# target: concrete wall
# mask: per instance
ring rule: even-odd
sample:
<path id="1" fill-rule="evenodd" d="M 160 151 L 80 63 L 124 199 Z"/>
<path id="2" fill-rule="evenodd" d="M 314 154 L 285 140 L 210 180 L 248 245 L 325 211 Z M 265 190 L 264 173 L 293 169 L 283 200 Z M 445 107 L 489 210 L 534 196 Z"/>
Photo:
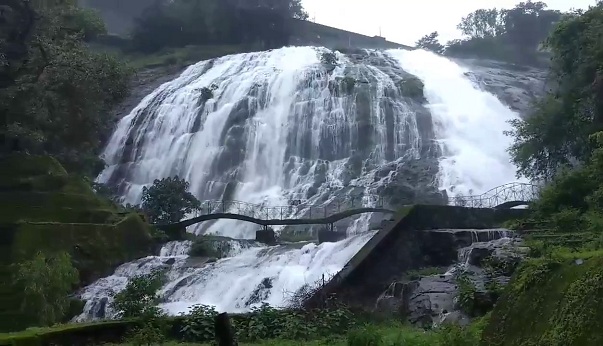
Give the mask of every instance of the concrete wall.
<path id="1" fill-rule="evenodd" d="M 353 305 L 372 305 L 377 297 L 397 278 L 408 270 L 447 265 L 456 258 L 457 242 L 462 241 L 454 233 L 430 232 L 426 230 L 445 229 L 484 229 L 495 228 L 505 221 L 525 216 L 526 209 L 484 209 L 431 205 L 417 205 L 406 207 L 397 214 L 391 226 L 377 233 L 344 267 L 325 287 L 307 302 L 309 307 L 319 305 L 323 296 L 333 294 L 343 301 Z"/>
<path id="2" fill-rule="evenodd" d="M 293 35 L 290 41 L 291 45 L 301 45 L 324 46 L 330 48 L 367 48 L 378 49 L 401 48 L 412 49 L 410 47 L 388 41 L 382 37 L 375 37 L 367 36 L 323 25 L 307 21 L 298 20 L 294 20 L 293 25 Z"/>

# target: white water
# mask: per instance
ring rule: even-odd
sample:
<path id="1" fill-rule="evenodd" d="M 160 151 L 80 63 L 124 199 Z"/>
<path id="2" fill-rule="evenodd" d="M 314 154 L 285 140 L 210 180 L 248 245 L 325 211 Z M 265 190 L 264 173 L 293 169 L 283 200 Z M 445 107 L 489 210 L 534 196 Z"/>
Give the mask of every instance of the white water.
<path id="1" fill-rule="evenodd" d="M 407 51 L 403 50 L 389 50 L 388 54 L 396 58 L 404 69 L 420 78 L 425 86 L 425 93 L 434 121 L 435 128 L 444 156 L 440 161 L 440 186 L 448 192 L 450 196 L 462 196 L 477 195 L 497 186 L 515 181 L 516 168 L 510 162 L 510 156 L 506 150 L 510 145 L 513 139 L 502 132 L 512 129 L 507 121 L 520 118 L 518 114 L 511 110 L 493 95 L 480 89 L 477 85 L 464 75 L 468 70 L 452 61 L 430 52 L 422 50 Z"/>
<path id="2" fill-rule="evenodd" d="M 191 66 L 178 78 L 161 86 L 142 101 L 130 114 L 121 120 L 104 153 L 108 167 L 97 179 L 105 183 L 119 170 L 128 137 L 134 138 L 135 156 L 127 166 L 128 177 L 124 197 L 127 202 L 138 203 L 143 188 L 156 179 L 177 174 L 191 182 L 191 189 L 201 200 L 219 198 L 234 171 L 239 184 L 230 199 L 269 205 L 286 205 L 289 199 L 303 197 L 313 187 L 317 191 L 309 200 L 322 200 L 351 187 L 367 192 L 390 179 L 393 175 L 378 176 L 374 173 L 386 162 L 388 147 L 393 155 L 390 162 L 403 163 L 406 158 L 421 159 L 422 144 L 414 111 L 404 100 L 388 98 L 393 110 L 393 124 L 387 125 L 383 103 L 386 89 L 394 87 L 394 79 L 376 67 L 353 65 L 346 56 L 338 55 L 339 65 L 331 74 L 326 74 L 319 62 L 316 48 L 291 47 L 270 51 L 229 56 Z M 82 298 L 88 301 L 79 321 L 93 318 L 103 300 L 110 303 L 110 293 L 124 288 L 129 277 L 162 267 L 167 268 L 170 282 L 162 290 L 165 300 L 163 307 L 172 314 L 185 312 L 194 304 L 213 304 L 218 310 L 233 312 L 246 310 L 259 303 L 247 304 L 266 278 L 271 280 L 271 288 L 260 289 L 261 300 L 276 306 L 285 306 L 288 295 L 330 273 L 337 273 L 375 232 L 368 232 L 370 215 L 366 214 L 352 222 L 347 229 L 349 238 L 338 243 L 312 244 L 296 249 L 289 246 L 241 246 L 238 242 L 229 257 L 199 268 L 191 267 L 187 253 L 190 244 L 181 242 L 166 244 L 161 251 L 161 256 L 153 256 L 120 266 L 112 276 L 97 281 L 83 290 Z M 464 70 L 451 61 L 425 52 L 387 51 L 404 69 L 418 76 L 425 84 L 425 91 L 445 156 L 440 162 L 440 185 L 452 195 L 476 194 L 513 180 L 514 171 L 504 150 L 509 140 L 501 134 L 508 126 L 505 121 L 517 116 L 491 95 L 477 88 L 463 74 Z M 349 157 L 357 150 L 351 143 L 363 133 L 357 133 L 354 97 L 331 95 L 328 83 L 345 75 L 368 80 L 372 89 L 367 110 L 374 140 L 367 160 L 373 168 L 363 170 L 361 175 L 344 184 L 343 171 Z M 253 238 L 257 226 L 230 220 L 220 220 L 201 232 L 246 239 Z M 227 172 L 216 170 L 234 141 L 243 139 L 243 159 Z M 251 111 L 239 114 L 242 132 L 224 137 L 242 103 Z M 217 86 L 212 99 L 204 103 L 200 101 L 202 87 Z M 387 137 L 388 126 L 393 126 L 393 142 L 389 143 Z M 326 177 L 317 187 L 314 179 L 322 174 Z M 105 310 L 108 317 L 112 314 L 110 307 Z M 323 160 L 325 149 L 330 159 Z"/>
<path id="3" fill-rule="evenodd" d="M 259 246 L 243 249 L 236 256 L 222 259 L 198 268 L 187 263 L 188 256 L 178 255 L 186 252 L 190 245 L 185 242 L 172 242 L 163 247 L 161 256 L 151 256 L 120 266 L 113 275 L 99 280 L 81 291 L 81 298 L 87 301 L 84 311 L 76 320 L 83 321 L 103 317 L 94 315 L 103 299 L 110 305 L 112 295 L 125 287 L 129 277 L 149 273 L 153 270 L 161 268 L 166 269 L 169 282 L 161 291 L 164 301 L 160 306 L 167 312 L 174 315 L 189 311 L 190 307 L 197 304 L 214 305 L 219 311 L 238 312 L 245 311 L 264 302 L 276 307 L 282 307 L 286 305 L 293 294 L 305 285 L 313 285 L 324 277 L 336 274 L 359 249 L 373 236 L 375 232 L 369 232 L 334 243 L 325 243 L 318 245 L 311 243 L 306 245 L 265 247 Z M 270 281 L 271 287 L 259 288 L 266 279 Z M 114 313 L 109 306 L 106 310 L 106 317 L 111 317 Z M 249 305 L 249 300 L 255 296 L 260 300 Z"/>

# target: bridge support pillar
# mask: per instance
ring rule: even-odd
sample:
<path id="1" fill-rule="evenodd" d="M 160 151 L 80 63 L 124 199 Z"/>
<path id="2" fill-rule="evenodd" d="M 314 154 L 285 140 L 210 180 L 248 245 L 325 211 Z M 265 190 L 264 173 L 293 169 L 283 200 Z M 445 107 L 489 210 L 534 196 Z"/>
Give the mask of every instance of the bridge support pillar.
<path id="1" fill-rule="evenodd" d="M 256 236 L 255 240 L 258 242 L 263 243 L 270 246 L 275 245 L 276 245 L 277 242 L 275 233 L 273 229 L 268 227 L 269 226 L 263 226 L 261 230 L 256 231 Z"/>
<path id="2" fill-rule="evenodd" d="M 331 223 L 326 226 L 326 227 L 319 229 L 318 234 L 318 243 L 320 244 L 326 242 L 337 242 L 342 240 L 346 238 L 346 232 L 338 232 L 334 230 L 334 225 L 335 224 Z"/>

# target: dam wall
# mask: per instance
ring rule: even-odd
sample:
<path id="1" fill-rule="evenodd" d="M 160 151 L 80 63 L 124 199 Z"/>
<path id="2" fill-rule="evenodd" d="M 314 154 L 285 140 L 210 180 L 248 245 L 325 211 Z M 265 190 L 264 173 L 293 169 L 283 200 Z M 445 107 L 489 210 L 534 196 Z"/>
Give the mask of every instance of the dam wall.
<path id="1" fill-rule="evenodd" d="M 353 305 L 361 305 L 365 306 L 374 304 L 376 297 L 405 272 L 426 267 L 436 267 L 448 264 L 457 257 L 456 249 L 465 244 L 470 244 L 475 236 L 475 230 L 496 228 L 506 221 L 523 217 L 530 211 L 526 209 L 508 209 L 470 208 L 442 205 L 414 205 L 405 207 L 396 213 L 394 220 L 389 226 L 380 231 L 324 286 L 305 302 L 308 307 L 320 306 L 324 297 L 334 294 L 340 301 Z"/>

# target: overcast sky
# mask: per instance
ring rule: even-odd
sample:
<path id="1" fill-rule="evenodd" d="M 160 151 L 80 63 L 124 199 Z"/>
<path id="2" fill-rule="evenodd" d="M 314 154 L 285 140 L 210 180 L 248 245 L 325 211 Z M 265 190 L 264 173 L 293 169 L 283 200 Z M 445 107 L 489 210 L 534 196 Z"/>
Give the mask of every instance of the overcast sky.
<path id="1" fill-rule="evenodd" d="M 391 41 L 403 44 L 412 45 L 422 36 L 434 31 L 439 31 L 442 42 L 455 38 L 460 38 L 460 33 L 456 30 L 456 26 L 463 16 L 479 8 L 511 8 L 522 0 L 357 0 L 302 0 L 305 8 L 310 15 L 310 19 L 315 18 L 315 22 L 371 36 L 378 35 L 381 27 L 382 36 Z M 544 0 L 552 9 L 567 10 L 571 8 L 585 8 L 596 3 L 596 0 Z"/>

